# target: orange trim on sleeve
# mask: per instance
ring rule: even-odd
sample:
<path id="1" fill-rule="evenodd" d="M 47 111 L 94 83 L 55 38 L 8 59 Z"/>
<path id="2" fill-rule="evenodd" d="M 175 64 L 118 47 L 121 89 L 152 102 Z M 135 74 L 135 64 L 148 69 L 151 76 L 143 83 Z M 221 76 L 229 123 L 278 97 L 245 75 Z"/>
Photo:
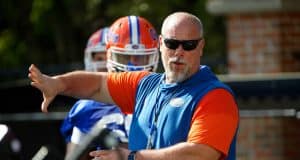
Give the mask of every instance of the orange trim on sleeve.
<path id="1" fill-rule="evenodd" d="M 136 92 L 139 82 L 143 77 L 150 73 L 151 72 L 143 71 L 139 71 L 141 72 L 135 71 L 137 72 L 119 72 L 109 73 L 107 81 L 108 89 L 112 98 L 116 104 L 117 105 L 121 108 L 122 112 L 127 113 L 132 113 L 134 110 Z"/>
<path id="2" fill-rule="evenodd" d="M 211 91 L 206 95 L 203 98 L 197 107 L 192 118 L 191 125 L 188 137 L 188 142 L 191 142 L 201 144 L 206 144 L 218 150 L 227 156 L 230 145 L 233 138 L 235 134 L 238 124 L 239 118 L 237 105 L 233 97 L 229 92 L 224 89 L 216 89 Z"/>

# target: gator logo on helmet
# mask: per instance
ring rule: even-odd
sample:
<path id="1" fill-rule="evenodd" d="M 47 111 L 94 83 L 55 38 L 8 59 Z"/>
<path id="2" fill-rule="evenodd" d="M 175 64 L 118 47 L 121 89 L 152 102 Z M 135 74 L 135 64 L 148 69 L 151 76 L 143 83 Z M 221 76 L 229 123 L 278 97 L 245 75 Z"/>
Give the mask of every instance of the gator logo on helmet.
<path id="1" fill-rule="evenodd" d="M 119 37 L 118 34 L 110 32 L 109 33 L 107 37 L 109 42 L 110 41 L 114 43 L 118 42 L 119 41 Z"/>
<path id="2" fill-rule="evenodd" d="M 150 31 L 149 31 L 153 40 L 157 40 L 158 38 L 158 36 L 155 30 L 151 28 Z"/>

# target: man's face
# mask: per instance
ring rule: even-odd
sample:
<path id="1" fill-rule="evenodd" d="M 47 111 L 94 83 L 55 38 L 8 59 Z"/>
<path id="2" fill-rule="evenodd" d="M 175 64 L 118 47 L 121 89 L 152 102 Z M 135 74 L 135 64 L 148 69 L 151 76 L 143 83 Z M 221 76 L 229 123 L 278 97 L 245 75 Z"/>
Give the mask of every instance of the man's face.
<path id="1" fill-rule="evenodd" d="M 125 71 L 131 71 L 148 70 L 151 68 L 152 70 L 151 66 L 157 58 L 157 50 L 150 52 L 141 51 L 137 52 L 135 51 L 129 52 L 131 51 L 123 52 L 115 52 L 109 49 L 108 54 L 109 52 L 108 57 L 111 61 L 108 62 L 109 64 L 113 62 L 117 69 L 117 67 L 120 67 L 120 70 Z"/>
<path id="2" fill-rule="evenodd" d="M 98 66 L 97 64 L 97 71 L 102 72 L 108 71 L 107 70 L 106 65 L 102 62 L 106 62 L 106 52 L 93 52 L 92 55 L 92 61 L 95 62 L 100 62 Z"/>
<path id="3" fill-rule="evenodd" d="M 118 57 L 117 61 L 121 63 L 121 64 L 128 65 L 128 64 L 136 66 L 143 66 L 148 64 L 149 62 L 149 55 L 120 55 L 122 54 L 118 55 Z"/>
<path id="4" fill-rule="evenodd" d="M 160 41 L 160 49 L 162 57 L 162 60 L 166 74 L 166 83 L 172 83 L 181 82 L 188 78 L 198 71 L 200 64 L 200 58 L 202 55 L 204 44 L 204 42 L 199 35 L 201 35 L 199 29 L 192 25 L 185 25 L 179 24 L 173 25 L 171 22 L 165 29 L 159 39 Z"/>
<path id="5" fill-rule="evenodd" d="M 106 52 L 94 52 L 93 51 L 92 56 L 93 61 L 106 61 Z"/>

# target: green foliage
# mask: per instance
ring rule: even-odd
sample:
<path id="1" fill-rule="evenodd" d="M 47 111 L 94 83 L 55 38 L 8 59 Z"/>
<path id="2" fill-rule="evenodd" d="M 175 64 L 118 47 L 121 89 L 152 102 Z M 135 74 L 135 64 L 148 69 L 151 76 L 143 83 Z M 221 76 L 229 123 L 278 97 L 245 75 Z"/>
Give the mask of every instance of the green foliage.
<path id="1" fill-rule="evenodd" d="M 27 51 L 27 47 L 24 42 L 21 41 L 17 41 L 17 38 L 11 30 L 6 30 L 2 32 L 0 36 L 0 50 L 1 68 L 3 69 L 18 66 L 22 63 L 22 58 L 24 58 Z"/>
<path id="2" fill-rule="evenodd" d="M 206 63 L 206 59 L 212 57 L 213 60 L 225 57 L 225 27 L 223 17 L 215 17 L 206 12 L 205 6 L 206 0 L 191 0 L 187 1 L 177 0 L 155 1 L 151 0 L 84 0 L 28 0 L 20 1 L 13 0 L 0 3 L 0 68 L 5 68 L 22 66 L 34 63 L 42 65 L 59 64 L 67 64 L 71 62 L 77 62 L 82 63 L 84 47 L 89 36 L 100 27 L 108 26 L 115 20 L 120 17 L 127 15 L 136 15 L 145 17 L 152 23 L 159 33 L 162 21 L 169 14 L 175 11 L 185 11 L 193 13 L 201 19 L 204 25 L 206 43 L 204 63 Z M 219 68 L 218 64 L 212 68 Z"/>

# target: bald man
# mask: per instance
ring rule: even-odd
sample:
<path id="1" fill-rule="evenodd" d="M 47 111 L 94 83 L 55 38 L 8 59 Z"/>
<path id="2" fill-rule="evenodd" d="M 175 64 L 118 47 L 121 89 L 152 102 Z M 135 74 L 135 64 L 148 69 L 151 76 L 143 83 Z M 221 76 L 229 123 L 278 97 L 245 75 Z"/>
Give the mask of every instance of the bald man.
<path id="1" fill-rule="evenodd" d="M 85 98 L 91 98 L 100 101 L 104 101 L 118 105 L 123 110 L 133 114 L 132 122 L 129 135 L 129 149 L 121 148 L 118 150 L 108 150 L 94 151 L 89 154 L 102 160 L 117 160 L 121 155 L 123 159 L 134 160 L 213 160 L 228 159 L 230 150 L 234 142 L 239 120 L 238 110 L 233 91 L 227 86 L 218 80 L 215 75 L 208 66 L 199 64 L 203 54 L 203 49 L 205 45 L 203 34 L 203 27 L 199 18 L 187 12 L 176 12 L 166 17 L 161 28 L 161 34 L 159 38 L 161 57 L 165 71 L 165 73 L 155 73 L 146 71 L 113 73 L 99 73 L 73 72 L 51 77 L 43 74 L 33 64 L 29 69 L 29 77 L 33 80 L 31 84 L 41 90 L 44 96 L 44 100 L 41 107 L 46 110 L 49 104 L 57 94 Z"/>

